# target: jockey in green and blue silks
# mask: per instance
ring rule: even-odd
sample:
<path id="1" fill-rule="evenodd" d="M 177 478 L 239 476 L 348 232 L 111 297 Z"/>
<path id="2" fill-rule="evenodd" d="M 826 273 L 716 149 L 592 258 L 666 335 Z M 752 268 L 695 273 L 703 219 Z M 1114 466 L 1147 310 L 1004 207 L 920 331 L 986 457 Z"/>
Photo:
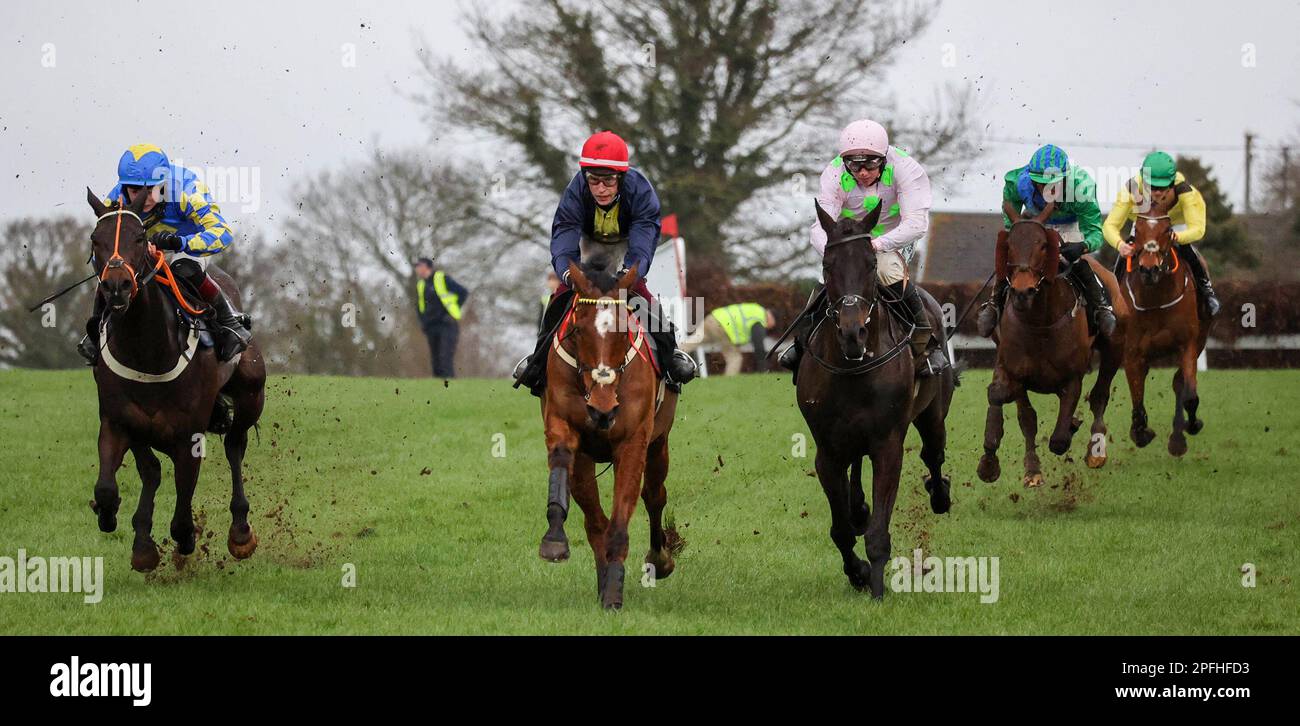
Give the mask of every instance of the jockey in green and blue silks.
<path id="1" fill-rule="evenodd" d="M 1048 143 L 1036 150 L 1026 165 L 1009 171 L 1004 176 L 1002 207 L 1004 228 L 1009 230 L 1014 222 L 1023 218 L 1035 218 L 1050 210 L 1050 214 L 1041 221 L 1061 235 L 1060 258 L 1068 268 L 1069 275 L 1083 292 L 1092 322 L 1101 335 L 1109 336 L 1114 329 L 1116 321 L 1107 291 L 1082 255 L 1100 250 L 1104 242 L 1095 182 L 1085 169 L 1071 163 L 1065 151 Z M 981 308 L 977 321 L 979 333 L 988 338 L 997 325 L 1006 298 L 1007 280 L 997 280 L 994 293 Z"/>
<path id="2" fill-rule="evenodd" d="M 137 144 L 128 148 L 118 160 L 118 181 L 107 195 L 106 202 L 130 204 L 141 194 L 147 194 L 142 219 L 151 244 L 170 255 L 169 262 L 174 273 L 188 282 L 210 306 L 213 332 L 217 340 L 217 352 L 220 360 L 228 360 L 246 348 L 251 337 L 242 314 L 235 310 L 221 289 L 206 273 L 208 258 L 225 250 L 234 240 L 233 233 L 207 188 L 192 171 L 171 162 L 161 148 L 151 144 Z M 96 295 L 95 307 L 87 326 L 87 334 L 79 346 L 80 353 L 93 365 L 100 352 L 99 327 L 104 308 L 103 299 Z"/>

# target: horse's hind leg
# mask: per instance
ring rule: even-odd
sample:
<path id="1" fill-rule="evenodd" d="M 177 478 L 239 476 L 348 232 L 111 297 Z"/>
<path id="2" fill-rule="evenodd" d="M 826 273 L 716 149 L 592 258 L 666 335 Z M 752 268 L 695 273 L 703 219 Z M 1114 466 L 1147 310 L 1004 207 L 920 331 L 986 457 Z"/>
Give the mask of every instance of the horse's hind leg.
<path id="1" fill-rule="evenodd" d="M 161 482 L 161 471 L 160 462 L 149 445 L 137 445 L 132 447 L 137 469 L 142 481 L 142 489 L 137 508 L 132 520 L 135 535 L 132 554 L 132 568 L 137 571 L 145 572 L 154 570 L 159 563 L 160 555 L 157 547 L 151 536 L 155 496 Z"/>
<path id="2" fill-rule="evenodd" d="M 819 446 L 815 462 L 819 480 L 827 497 L 831 515 L 830 537 L 839 550 L 843 560 L 843 569 L 853 587 L 864 591 L 869 585 L 870 567 L 854 552 L 857 541 L 850 519 L 848 481 L 846 475 L 848 465 L 842 461 L 835 460 Z"/>
<path id="3" fill-rule="evenodd" d="M 864 536 L 869 521 L 870 509 L 866 502 L 862 482 L 862 458 L 856 458 L 851 465 L 849 483 L 849 517 L 855 536 Z"/>
<path id="4" fill-rule="evenodd" d="M 930 501 L 933 513 L 940 514 L 948 512 L 951 506 L 950 495 L 950 478 L 942 474 L 942 466 L 945 460 L 946 436 L 945 410 L 940 397 L 936 397 L 914 422 L 914 426 L 922 438 L 921 457 L 929 472 L 924 479 L 925 488 L 930 495 Z"/>
<path id="5" fill-rule="evenodd" d="M 675 567 L 675 562 L 662 525 L 662 513 L 666 505 L 667 495 L 665 484 L 669 463 L 668 436 L 664 435 L 650 444 L 647 455 L 643 488 L 641 496 L 648 513 L 650 529 L 650 548 L 645 561 L 653 567 L 652 578 L 663 579 L 671 575 Z"/>
<path id="6" fill-rule="evenodd" d="M 101 425 L 98 439 L 99 471 L 94 490 L 94 498 L 90 503 L 91 509 L 97 514 L 99 527 L 102 532 L 114 532 L 117 526 L 116 515 L 120 505 L 120 497 L 116 476 L 130 443 L 127 435 L 101 418 Z"/>
<path id="7" fill-rule="evenodd" d="M 244 482 L 242 474 L 242 463 L 246 450 L 248 438 L 248 428 L 235 425 L 225 438 L 224 449 L 231 469 L 232 485 L 230 508 L 232 519 L 228 537 L 228 552 L 237 559 L 245 559 L 251 556 L 257 548 L 258 540 L 256 535 L 248 521 L 249 503 L 244 490 Z"/>
<path id="8" fill-rule="evenodd" d="M 170 528 L 170 532 L 175 543 L 174 559 L 178 570 L 184 566 L 185 560 L 195 549 L 195 528 L 193 520 L 192 504 L 202 460 L 200 455 L 198 442 L 183 442 L 178 444 L 172 457 L 175 470 L 175 482 L 177 495 L 174 513 Z"/>
<path id="9" fill-rule="evenodd" d="M 1022 390 L 1016 400 L 1019 425 L 1025 440 L 1025 447 L 1024 466 L 1025 472 L 1022 482 L 1025 487 L 1039 487 L 1042 483 L 1041 464 L 1036 449 L 1036 439 L 1038 422 L 1036 412 L 1031 403 L 1026 392 Z"/>
<path id="10" fill-rule="evenodd" d="M 1118 370 L 1118 363 L 1108 351 L 1103 351 L 1101 363 L 1097 379 L 1088 396 L 1088 400 L 1093 418 L 1085 459 L 1086 465 L 1090 468 L 1100 468 L 1107 462 L 1107 440 L 1108 430 L 1104 420 L 1105 412 L 1108 406 L 1112 381 Z"/>
<path id="11" fill-rule="evenodd" d="M 1074 413 L 1078 405 L 1082 390 L 1083 375 L 1080 375 L 1069 382 L 1058 394 L 1059 405 L 1057 425 L 1049 441 L 1049 450 L 1059 456 L 1067 452 L 1075 430 L 1078 426 L 1074 422 Z"/>
<path id="12" fill-rule="evenodd" d="M 1183 456 L 1187 450 L 1187 444 L 1184 432 L 1190 431 L 1191 425 L 1188 420 L 1194 418 L 1198 402 L 1196 390 L 1196 350 L 1188 345 L 1180 358 L 1180 365 L 1173 378 L 1173 388 L 1175 395 L 1175 408 L 1172 429 L 1168 445 L 1168 452 L 1174 456 Z M 1201 430 L 1199 424 L 1195 431 Z M 1184 415 L 1186 409 L 1188 416 Z"/>
<path id="13" fill-rule="evenodd" d="M 1144 401 L 1145 385 L 1147 375 L 1149 371 L 1149 365 L 1141 354 L 1135 354 L 1132 361 L 1126 362 L 1125 371 L 1130 391 L 1132 406 L 1132 421 L 1130 431 L 1131 438 L 1138 447 L 1146 447 L 1155 437 L 1155 432 L 1149 427 L 1148 416 Z"/>

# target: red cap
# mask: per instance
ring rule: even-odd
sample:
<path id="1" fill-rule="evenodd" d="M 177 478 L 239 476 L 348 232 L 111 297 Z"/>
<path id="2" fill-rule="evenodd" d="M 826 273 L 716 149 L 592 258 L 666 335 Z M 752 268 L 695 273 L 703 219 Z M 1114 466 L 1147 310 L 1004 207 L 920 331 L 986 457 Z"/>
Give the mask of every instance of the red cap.
<path id="1" fill-rule="evenodd" d="M 583 145 L 580 160 L 580 168 L 607 168 L 622 172 L 629 169 L 629 156 L 626 143 L 615 133 L 608 131 L 601 131 L 591 136 Z"/>

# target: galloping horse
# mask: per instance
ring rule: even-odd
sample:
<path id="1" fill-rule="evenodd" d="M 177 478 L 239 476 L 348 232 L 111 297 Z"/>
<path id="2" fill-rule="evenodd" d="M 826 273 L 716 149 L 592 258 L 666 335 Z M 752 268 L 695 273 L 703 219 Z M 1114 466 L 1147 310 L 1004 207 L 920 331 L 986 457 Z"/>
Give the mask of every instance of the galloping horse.
<path id="1" fill-rule="evenodd" d="M 868 589 L 877 600 L 884 595 L 884 569 L 891 552 L 889 526 L 899 484 L 904 441 L 909 424 L 915 426 L 922 439 L 921 457 L 930 472 L 924 479 L 933 512 L 943 514 L 950 508 L 950 480 L 941 473 L 946 443 L 945 421 L 957 379 L 951 367 L 931 378 L 916 379 L 909 344 L 910 330 L 879 297 L 875 254 L 870 243 L 870 231 L 879 219 L 879 206 L 863 220 L 842 219 L 837 223 L 815 204 L 819 222 L 828 235 L 823 261 L 828 306 L 808 338 L 807 352 L 800 365 L 796 390 L 799 407 L 817 444 L 816 469 L 831 510 L 831 539 L 842 553 L 844 573 L 856 590 Z M 863 456 L 872 459 L 872 506 L 866 504 L 861 475 Z M 935 331 L 941 331 L 941 313 L 934 299 L 921 290 Z M 857 537 L 865 535 L 868 562 L 864 562 L 855 552 Z"/>
<path id="2" fill-rule="evenodd" d="M 1196 360 L 1205 348 L 1212 321 L 1201 308 L 1190 271 L 1181 265 L 1172 240 L 1169 207 L 1156 205 L 1150 214 L 1139 214 L 1133 226 L 1135 252 L 1124 261 L 1124 294 L 1135 310 L 1125 354 L 1125 368 L 1132 400 L 1131 438 L 1141 448 L 1155 439 L 1155 433 L 1149 426 L 1144 402 L 1145 384 L 1152 357 L 1174 353 L 1178 358 L 1178 367 L 1173 378 L 1173 388 L 1176 398 L 1173 425 L 1168 444 L 1168 453 L 1180 457 L 1188 450 L 1184 433 L 1195 435 L 1203 428 L 1203 420 L 1197 418 L 1198 405 Z M 1137 275 L 1133 274 L 1134 256 L 1137 260 Z"/>
<path id="3" fill-rule="evenodd" d="M 546 392 L 542 404 L 549 469 L 548 528 L 538 551 L 543 560 L 558 562 L 569 558 L 569 546 L 564 530 L 571 492 L 583 511 L 586 533 L 595 558 L 598 597 L 606 610 L 623 607 L 624 563 L 628 550 L 628 526 L 639 494 L 646 504 L 650 525 L 650 549 L 646 559 L 658 579 L 669 577 L 675 565 L 662 525 L 662 513 L 668 498 L 664 483 L 670 466 L 668 442 L 678 396 L 656 377 L 648 335 L 628 305 L 628 291 L 639 279 L 635 266 L 620 278 L 610 273 L 604 259 L 569 265 L 569 281 L 576 294 L 549 351 Z M 611 517 L 603 512 L 595 472 L 595 462 L 612 462 L 615 476 Z"/>
<path id="4" fill-rule="evenodd" d="M 1129 312 L 1118 296 L 1115 278 L 1089 255 L 1089 263 L 1115 301 L 1116 329 L 1109 338 L 1090 335 L 1085 307 L 1080 292 L 1058 273 L 1061 239 L 1058 232 L 1042 224 L 1043 217 L 1016 220 L 1010 230 L 999 231 L 995 257 L 996 274 L 1009 281 L 1009 303 L 994 334 L 997 350 L 993 380 L 989 386 L 984 448 L 976 473 L 985 482 L 997 481 L 1001 472 L 997 452 L 1003 436 L 1003 405 L 1015 401 L 1025 444 L 1023 485 L 1034 488 L 1042 484 L 1041 464 L 1036 451 L 1037 417 L 1027 392 L 1056 394 L 1060 400 L 1057 422 L 1049 442 L 1049 450 L 1058 455 L 1065 454 L 1080 423 L 1074 416 L 1095 348 L 1101 356 L 1098 377 L 1088 397 L 1093 419 L 1085 460 L 1091 469 L 1105 465 L 1107 426 L 1103 417 L 1110 398 L 1110 385 L 1123 360 L 1123 341 Z"/>
<path id="5" fill-rule="evenodd" d="M 198 347 L 198 334 L 176 307 L 190 308 L 163 258 L 147 243 L 141 215 L 145 194 L 138 195 L 136 203 L 105 205 L 88 189 L 88 200 L 98 219 L 91 238 L 100 294 L 108 303 L 100 338 L 100 355 L 94 369 L 100 408 L 99 473 L 91 503 L 102 532 L 115 532 L 120 498 L 115 475 L 129 449 L 134 455 L 143 486 L 132 524 L 135 532 L 131 562 L 136 571 L 150 571 L 158 565 L 160 554 L 151 534 L 155 495 L 162 475 L 155 449 L 169 456 L 174 463 L 177 500 L 169 532 L 176 543 L 176 565 L 181 568 L 195 547 L 195 530 L 191 507 L 204 449 L 204 431 L 225 432 L 224 448 L 232 471 L 231 525 L 227 548 L 238 560 L 251 556 L 258 541 L 248 522 L 249 505 L 243 490 L 242 462 L 250 429 L 259 420 L 264 404 L 265 366 L 255 341 L 234 360 L 220 364 L 211 348 Z M 238 306 L 239 292 L 230 277 L 210 266 L 209 273 Z M 218 395 L 228 396 L 231 406 L 218 405 Z"/>

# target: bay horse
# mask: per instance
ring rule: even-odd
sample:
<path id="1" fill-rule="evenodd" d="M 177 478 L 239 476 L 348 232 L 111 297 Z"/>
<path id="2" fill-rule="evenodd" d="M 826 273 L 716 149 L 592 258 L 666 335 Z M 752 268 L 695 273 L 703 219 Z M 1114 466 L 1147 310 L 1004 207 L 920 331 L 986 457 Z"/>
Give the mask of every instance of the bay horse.
<path id="1" fill-rule="evenodd" d="M 143 487 L 132 522 L 135 534 L 130 565 L 139 572 L 156 569 L 161 555 L 151 535 L 155 495 L 161 483 L 161 466 L 154 449 L 168 456 L 174 464 L 177 499 L 170 527 L 176 567 L 182 567 L 195 547 L 192 501 L 206 445 L 205 431 L 225 432 L 224 448 L 232 473 L 231 523 L 227 549 L 237 560 L 251 556 L 259 543 L 248 521 L 249 504 L 244 492 L 242 466 L 250 428 L 257 423 L 264 406 L 265 366 L 256 341 L 232 361 L 220 363 L 211 347 L 198 347 L 198 333 L 176 308 L 185 307 L 191 314 L 204 312 L 189 307 L 162 255 L 148 244 L 142 218 L 144 193 L 131 206 L 122 201 L 107 205 L 88 189 L 88 201 L 98 219 L 90 238 L 98 281 L 97 292 L 107 303 L 101 326 L 100 353 L 94 368 L 101 422 L 98 439 L 99 471 L 91 504 L 102 532 L 115 532 L 120 499 L 116 475 L 128 450 L 132 452 Z M 229 276 L 212 266 L 208 272 L 238 307 L 239 291 Z M 229 406 L 218 406 L 219 395 L 228 397 Z"/>
<path id="2" fill-rule="evenodd" d="M 997 348 L 993 379 L 987 390 L 988 408 L 985 427 L 984 451 L 976 472 L 985 483 L 998 480 L 1001 470 L 997 452 L 1003 436 L 1003 406 L 1014 401 L 1025 444 L 1023 485 L 1037 488 L 1043 481 L 1036 440 L 1038 419 L 1027 393 L 1055 394 L 1059 400 L 1057 422 L 1048 443 L 1051 453 L 1065 455 L 1081 422 L 1073 416 L 1082 394 L 1084 376 L 1091 370 L 1093 350 L 1100 355 L 1099 375 L 1087 398 L 1094 418 L 1084 460 L 1091 469 L 1105 465 L 1107 427 L 1103 418 L 1109 402 L 1111 383 L 1123 361 L 1125 327 L 1130 313 L 1119 297 L 1115 277 L 1090 255 L 1085 258 L 1111 294 L 1117 325 L 1110 338 L 1090 334 L 1082 293 L 1059 273 L 1061 238 L 1059 232 L 1043 224 L 1043 217 L 1019 219 L 998 234 L 995 257 L 995 274 L 1009 282 L 1008 304 L 993 335 Z"/>
<path id="3" fill-rule="evenodd" d="M 952 367 L 933 377 L 916 379 L 910 345 L 911 324 L 886 305 L 879 293 L 876 256 L 869 235 L 879 218 L 880 206 L 861 220 L 845 218 L 836 222 L 816 203 L 817 219 L 828 235 L 823 260 L 827 306 L 817 312 L 818 320 L 808 337 L 807 350 L 799 366 L 796 390 L 798 404 L 817 445 L 815 468 L 831 511 L 830 537 L 842 555 L 844 572 L 855 590 L 868 590 L 876 600 L 884 596 L 884 570 L 891 553 L 890 526 L 901 474 L 904 442 L 909 424 L 922 436 L 921 458 L 930 472 L 924 478 L 932 510 L 939 515 L 950 510 L 950 479 L 942 473 L 946 442 L 946 418 L 957 381 Z M 938 304 L 927 292 L 920 290 L 935 331 L 945 339 Z M 862 458 L 871 459 L 872 504 L 866 504 L 862 483 Z M 855 551 L 858 536 L 865 536 L 867 561 L 860 559 Z"/>
<path id="4" fill-rule="evenodd" d="M 541 403 L 549 468 L 548 527 L 538 549 L 542 559 L 558 563 L 569 558 L 569 545 L 564 529 L 571 494 L 582 509 L 587 537 L 595 558 L 598 597 L 606 610 L 622 608 L 625 564 L 629 546 L 628 527 L 639 495 L 645 503 L 650 523 L 650 549 L 645 559 L 657 580 L 669 577 L 676 566 L 662 526 L 662 515 L 667 499 L 665 484 L 669 466 L 669 440 L 678 394 L 668 389 L 655 372 L 648 334 L 628 304 L 628 292 L 639 280 L 635 266 L 620 277 L 611 273 L 606 261 L 599 258 L 569 266 L 569 283 L 575 294 L 548 352 L 546 389 Z M 615 476 L 612 509 L 608 518 L 602 508 L 595 470 L 596 462 L 612 462 Z"/>
<path id="5" fill-rule="evenodd" d="M 1200 304 L 1190 270 L 1181 265 L 1173 242 L 1169 206 L 1156 204 L 1149 214 L 1139 214 L 1133 225 L 1134 254 L 1119 261 L 1124 267 L 1124 298 L 1134 310 L 1124 363 L 1132 401 L 1132 421 L 1130 436 L 1137 446 L 1145 447 L 1156 437 L 1149 425 L 1144 401 L 1145 385 L 1152 358 L 1173 353 L 1178 360 L 1172 384 L 1176 398 L 1173 422 L 1167 449 L 1172 456 L 1182 456 L 1187 450 L 1186 434 L 1195 435 L 1202 430 L 1204 421 L 1198 418 L 1197 359 L 1205 348 L 1212 322 Z M 1137 270 L 1134 275 L 1134 256 Z"/>

